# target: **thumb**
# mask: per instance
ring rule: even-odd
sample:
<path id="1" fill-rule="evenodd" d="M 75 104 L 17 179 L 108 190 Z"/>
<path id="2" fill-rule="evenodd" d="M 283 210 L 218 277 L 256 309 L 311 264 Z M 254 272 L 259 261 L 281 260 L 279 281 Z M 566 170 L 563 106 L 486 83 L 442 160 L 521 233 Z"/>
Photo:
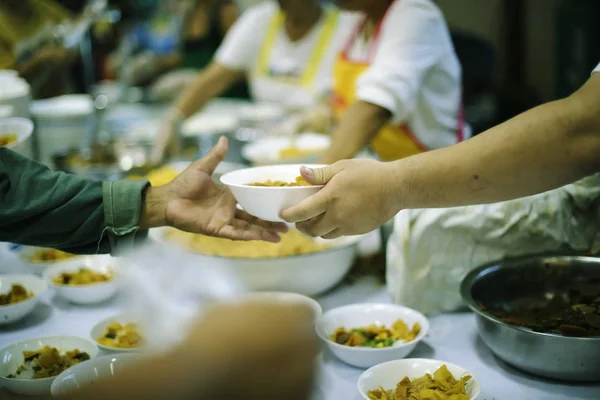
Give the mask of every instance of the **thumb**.
<path id="1" fill-rule="evenodd" d="M 343 169 L 339 163 L 334 163 L 334 164 L 326 166 L 322 168 L 310 168 L 305 166 L 301 167 L 301 174 L 304 179 L 311 184 L 316 185 L 323 185 L 330 181 L 333 177 Z"/>
<path id="2" fill-rule="evenodd" d="M 209 153 L 199 160 L 193 164 L 194 168 L 198 169 L 212 176 L 219 163 L 222 162 L 227 154 L 228 148 L 228 142 L 225 136 L 221 136 L 216 146 L 213 147 Z"/>

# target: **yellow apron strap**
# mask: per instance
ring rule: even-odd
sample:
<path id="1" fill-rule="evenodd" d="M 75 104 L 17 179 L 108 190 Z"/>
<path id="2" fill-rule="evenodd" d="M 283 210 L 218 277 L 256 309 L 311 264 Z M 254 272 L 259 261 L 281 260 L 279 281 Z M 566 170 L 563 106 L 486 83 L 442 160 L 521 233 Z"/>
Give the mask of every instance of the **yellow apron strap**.
<path id="1" fill-rule="evenodd" d="M 322 60 L 327 52 L 328 46 L 335 34 L 338 21 L 339 13 L 338 9 L 330 9 L 326 11 L 325 20 L 318 40 L 304 71 L 299 83 L 303 87 L 308 88 L 313 85 L 317 73 Z M 275 45 L 278 33 L 283 26 L 285 19 L 284 12 L 278 11 L 271 19 L 261 48 L 255 69 L 257 76 L 263 76 L 267 75 L 269 62 L 271 57 L 271 53 Z M 283 79 L 291 83 L 294 81 L 287 79 Z"/>
<path id="2" fill-rule="evenodd" d="M 285 18 L 283 12 L 279 11 L 271 18 L 268 26 L 255 69 L 257 75 L 262 76 L 267 75 L 268 66 L 271 53 L 274 48 L 278 33 L 283 26 Z"/>
<path id="3" fill-rule="evenodd" d="M 328 47 L 332 39 L 335 34 L 339 15 L 339 11 L 330 9 L 326 13 L 326 17 L 321 34 L 305 70 L 300 84 L 304 87 L 309 87 L 313 84 L 322 60 L 327 53 Z"/>

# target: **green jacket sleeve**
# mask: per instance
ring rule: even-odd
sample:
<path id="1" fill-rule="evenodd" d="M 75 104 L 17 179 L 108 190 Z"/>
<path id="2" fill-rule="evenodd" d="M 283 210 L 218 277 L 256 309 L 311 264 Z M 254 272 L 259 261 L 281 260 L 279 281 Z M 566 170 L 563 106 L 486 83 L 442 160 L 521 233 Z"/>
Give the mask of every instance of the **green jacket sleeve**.
<path id="1" fill-rule="evenodd" d="M 51 171 L 45 166 L 0 146 L 0 241 L 55 248 L 79 254 L 115 253 L 139 240 L 145 239 L 147 232 L 138 229 L 143 193 L 149 182 L 138 181 L 96 182 L 75 175 Z"/>

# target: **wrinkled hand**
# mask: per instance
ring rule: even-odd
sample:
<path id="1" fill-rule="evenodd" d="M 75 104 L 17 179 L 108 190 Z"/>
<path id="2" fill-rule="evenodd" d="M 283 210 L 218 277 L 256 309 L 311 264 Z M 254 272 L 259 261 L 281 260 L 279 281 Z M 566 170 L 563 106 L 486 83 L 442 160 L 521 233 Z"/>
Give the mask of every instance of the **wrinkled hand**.
<path id="1" fill-rule="evenodd" d="M 224 399 L 305 400 L 309 397 L 314 371 L 314 359 L 317 353 L 317 344 L 312 324 L 311 310 L 302 306 L 285 306 L 259 302 L 250 302 L 235 306 L 218 306 L 203 317 L 181 349 L 187 362 L 179 371 L 192 371 L 190 382 L 204 378 L 210 381 L 207 392 L 202 398 Z M 200 365 L 204 366 L 209 376 L 202 377 L 197 373 Z M 215 345 L 216 341 L 222 345 Z"/>
<path id="2" fill-rule="evenodd" d="M 392 187 L 392 183 L 394 179 L 394 164 L 364 159 L 343 160 L 326 167 L 312 170 L 305 167 L 301 167 L 301 174 L 310 184 L 325 184 L 324 188 L 314 195 L 306 199 L 297 205 L 281 211 L 281 216 L 285 221 L 296 224 L 297 229 L 311 236 L 332 239 L 347 235 L 365 234 L 382 225 L 393 217 L 398 212 L 397 203 Z"/>
<path id="3" fill-rule="evenodd" d="M 171 182 L 163 186 L 150 188 L 146 198 L 146 207 L 142 214 L 142 219 L 146 215 L 155 215 L 161 211 L 152 212 L 146 209 L 163 210 L 166 224 L 184 231 L 239 240 L 263 240 L 277 243 L 280 239 L 278 233 L 287 231 L 285 224 L 262 221 L 236 208 L 237 203 L 234 197 L 226 187 L 216 184 L 211 177 L 214 171 L 227 154 L 227 140 L 223 136 L 208 155 L 190 165 L 186 170 Z M 156 224 L 141 221 L 140 226 L 152 226 Z"/>

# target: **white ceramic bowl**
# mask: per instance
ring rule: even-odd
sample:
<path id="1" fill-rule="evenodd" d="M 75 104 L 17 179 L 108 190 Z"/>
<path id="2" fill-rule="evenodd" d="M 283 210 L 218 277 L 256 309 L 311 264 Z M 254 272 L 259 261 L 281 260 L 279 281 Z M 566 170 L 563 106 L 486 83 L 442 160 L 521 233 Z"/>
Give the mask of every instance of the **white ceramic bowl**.
<path id="1" fill-rule="evenodd" d="M 12 274 L 8 275 L 0 275 L 0 293 L 4 294 L 10 292 L 12 284 L 22 284 L 28 291 L 32 292 L 34 296 L 26 300 L 5 306 L 0 306 L 0 325 L 9 324 L 18 321 L 25 317 L 33 311 L 39 300 L 40 296 L 44 294 L 47 290 L 47 284 L 40 278 L 32 275 L 18 274 Z"/>
<path id="2" fill-rule="evenodd" d="M 333 309 L 325 313 L 318 321 L 316 325 L 316 331 L 318 335 L 326 344 L 333 354 L 346 363 L 361 368 L 368 368 L 386 361 L 401 359 L 407 356 L 426 335 L 429 329 L 429 323 L 426 317 L 417 311 L 406 307 L 390 304 L 354 304 Z M 367 326 L 371 324 L 390 326 L 399 319 L 403 320 L 410 329 L 415 323 L 419 323 L 421 327 L 420 333 L 413 341 L 406 343 L 397 341 L 392 347 L 378 348 L 352 347 L 341 345 L 333 342 L 330 338 L 337 328 L 342 327 L 349 329 Z"/>
<path id="3" fill-rule="evenodd" d="M 471 400 L 475 400 L 480 393 L 480 385 L 476 378 L 470 373 L 464 369 L 453 364 L 441 361 L 428 359 L 404 359 L 400 360 L 390 361 L 373 367 L 364 372 L 358 379 L 358 389 L 363 398 L 369 400 L 368 392 L 382 387 L 387 390 L 396 388 L 397 383 L 405 377 L 412 379 L 418 378 L 428 373 L 432 374 L 440 367 L 445 364 L 455 379 L 459 379 L 466 375 L 471 375 L 472 378 L 465 385 L 465 389 Z"/>
<path id="4" fill-rule="evenodd" d="M 105 319 L 96 324 L 92 329 L 90 333 L 91 339 L 96 343 L 98 347 L 107 352 L 116 353 L 132 353 L 139 352 L 144 349 L 140 347 L 136 348 L 117 348 L 105 346 L 97 342 L 98 338 L 103 336 L 108 326 L 113 322 L 117 322 L 123 325 L 130 323 L 140 323 L 140 318 L 131 315 L 125 314 L 120 314 Z"/>
<path id="5" fill-rule="evenodd" d="M 221 176 L 221 182 L 229 187 L 240 206 L 250 214 L 256 217 L 269 221 L 284 221 L 278 216 L 281 211 L 299 203 L 310 196 L 318 192 L 323 186 L 266 187 L 250 186 L 251 183 L 264 182 L 268 180 L 277 181 L 294 182 L 299 175 L 302 164 L 293 164 L 291 165 L 279 165 L 250 168 L 230 172 Z M 305 165 L 311 168 L 320 168 L 324 165 Z"/>
<path id="6" fill-rule="evenodd" d="M 35 274 L 42 277 L 44 271 L 49 268 L 56 265 L 64 265 L 77 264 L 81 262 L 83 256 L 79 256 L 67 259 L 55 261 L 43 262 L 35 262 L 29 261 L 38 250 L 42 249 L 40 247 L 28 246 L 21 246 L 16 252 L 17 257 L 23 265 L 24 264 L 28 272 Z"/>
<path id="7" fill-rule="evenodd" d="M 86 285 L 61 285 L 53 283 L 53 278 L 57 277 L 66 272 L 75 272 L 82 268 L 87 268 L 100 273 L 109 273 L 116 274 L 115 261 L 111 256 L 91 256 L 83 258 L 77 263 L 60 264 L 50 267 L 43 272 L 43 277 L 51 288 L 52 286 L 58 295 L 71 302 L 77 304 L 96 304 L 108 300 L 116 294 L 118 289 L 118 276 L 114 275 L 113 279 L 106 282 L 94 283 Z"/>
<path id="8" fill-rule="evenodd" d="M 46 345 L 57 348 L 61 353 L 77 349 L 88 354 L 92 359 L 97 355 L 98 351 L 96 344 L 88 340 L 82 338 L 71 336 L 55 336 L 30 339 L 10 345 L 0 351 L 0 383 L 7 389 L 17 394 L 26 395 L 49 395 L 52 383 L 56 377 L 37 379 L 10 379 L 5 377 L 15 371 L 24 363 L 23 351 L 33 351 L 38 350 Z"/>
<path id="9" fill-rule="evenodd" d="M 189 252 L 190 258 L 200 265 L 209 265 L 222 268 L 233 273 L 238 277 L 248 290 L 263 291 L 276 291 L 291 292 L 311 296 L 322 293 L 339 283 L 349 271 L 355 259 L 357 245 L 364 236 L 352 236 L 326 241 L 319 238 L 313 240 L 322 243 L 327 243 L 330 247 L 322 251 L 301 255 L 272 258 L 232 258 Z M 159 228 L 150 230 L 150 237 L 157 242 L 165 246 L 179 246 L 164 238 L 168 228 Z"/>
<path id="10" fill-rule="evenodd" d="M 13 134 L 17 135 L 17 140 L 7 145 L 7 148 L 21 154 L 22 155 L 30 158 L 33 156 L 32 141 L 32 134 L 34 126 L 31 120 L 23 118 L 7 118 L 5 119 L 0 119 L 0 136 Z"/>
<path id="11" fill-rule="evenodd" d="M 115 354 L 98 357 L 70 368 L 56 377 L 51 386 L 51 393 L 53 397 L 57 397 L 69 394 L 91 384 L 103 379 L 109 378 L 117 375 L 126 367 L 136 364 L 139 360 L 140 356 L 133 354 Z"/>
<path id="12" fill-rule="evenodd" d="M 295 293 L 285 292 L 252 292 L 250 293 L 246 293 L 240 296 L 241 301 L 249 301 L 272 302 L 283 304 L 299 304 L 307 306 L 314 312 L 315 323 L 322 314 L 322 308 L 317 301 L 309 297 Z"/>
<path id="13" fill-rule="evenodd" d="M 256 165 L 287 164 L 314 164 L 324 153 L 331 146 L 331 138 L 326 135 L 310 133 L 298 134 L 294 139 L 287 137 L 265 137 L 243 146 L 242 151 L 242 156 L 247 160 Z M 282 150 L 292 147 L 292 146 L 301 150 L 308 150 L 312 153 L 298 157 L 282 158 L 280 154 Z"/>

